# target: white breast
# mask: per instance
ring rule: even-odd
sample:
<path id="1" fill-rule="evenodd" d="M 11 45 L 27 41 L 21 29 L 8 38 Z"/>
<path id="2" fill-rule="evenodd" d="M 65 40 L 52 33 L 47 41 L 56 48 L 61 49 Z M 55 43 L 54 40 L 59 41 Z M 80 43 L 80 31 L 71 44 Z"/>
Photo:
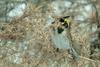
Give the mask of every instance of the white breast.
<path id="1" fill-rule="evenodd" d="M 69 49 L 71 44 L 70 39 L 68 36 L 70 35 L 66 33 L 68 32 L 64 31 L 60 34 L 56 31 L 58 30 L 52 32 L 54 32 L 52 35 L 52 39 L 56 48 L 63 49 Z"/>

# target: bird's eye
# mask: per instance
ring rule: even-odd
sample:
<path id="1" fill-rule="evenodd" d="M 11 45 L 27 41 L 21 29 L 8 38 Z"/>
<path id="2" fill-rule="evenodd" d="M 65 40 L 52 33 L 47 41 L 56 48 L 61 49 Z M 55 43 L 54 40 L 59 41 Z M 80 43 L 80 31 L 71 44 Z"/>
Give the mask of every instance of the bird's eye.
<path id="1" fill-rule="evenodd" d="M 64 19 L 60 18 L 59 22 L 60 20 L 60 22 L 64 22 Z"/>

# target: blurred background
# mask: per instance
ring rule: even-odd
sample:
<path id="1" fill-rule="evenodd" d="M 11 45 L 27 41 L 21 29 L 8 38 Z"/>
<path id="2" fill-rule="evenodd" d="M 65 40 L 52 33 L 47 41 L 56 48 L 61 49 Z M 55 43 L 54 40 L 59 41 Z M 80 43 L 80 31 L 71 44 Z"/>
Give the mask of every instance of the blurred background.
<path id="1" fill-rule="evenodd" d="M 0 0 L 0 67 L 100 67 L 100 19 L 99 21 L 100 15 L 100 1 L 98 0 Z M 51 24 L 55 19 L 53 19 L 59 17 L 63 17 L 66 16 L 71 16 L 73 20 L 70 26 L 71 26 L 70 32 L 71 36 L 72 44 L 73 42 L 73 47 L 77 52 L 80 55 L 78 60 L 73 60 L 66 50 L 62 50 L 61 52 L 57 52 L 55 48 L 53 47 L 54 43 L 52 42 L 52 38 L 49 31 L 49 27 Z"/>

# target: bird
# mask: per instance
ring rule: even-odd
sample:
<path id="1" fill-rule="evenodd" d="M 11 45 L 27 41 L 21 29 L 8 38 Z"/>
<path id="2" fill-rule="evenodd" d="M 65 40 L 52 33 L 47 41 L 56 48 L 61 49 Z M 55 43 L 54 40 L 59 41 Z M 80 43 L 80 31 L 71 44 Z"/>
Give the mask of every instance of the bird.
<path id="1" fill-rule="evenodd" d="M 72 56 L 74 57 L 78 57 L 78 54 L 75 50 L 72 45 L 72 42 L 70 32 L 70 25 L 72 20 L 71 16 L 66 16 L 62 17 L 59 17 L 55 18 L 55 19 L 52 23 L 50 27 L 50 32 L 52 40 L 52 41 L 54 44 L 54 48 L 61 49 L 67 49 Z"/>

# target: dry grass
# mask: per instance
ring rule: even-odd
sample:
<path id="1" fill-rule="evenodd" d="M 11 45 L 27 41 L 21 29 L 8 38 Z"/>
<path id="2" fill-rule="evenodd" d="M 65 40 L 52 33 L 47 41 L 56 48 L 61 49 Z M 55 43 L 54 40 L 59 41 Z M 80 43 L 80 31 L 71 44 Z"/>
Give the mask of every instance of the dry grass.
<path id="1" fill-rule="evenodd" d="M 80 42 L 78 40 L 74 41 L 79 45 L 75 48 L 77 49 L 78 48 L 79 50 L 80 55 L 81 55 L 79 59 L 76 64 L 76 61 L 73 60 L 66 50 L 62 50 L 61 52 L 57 52 L 56 49 L 54 49 L 52 45 L 54 44 L 51 42 L 51 38 L 49 32 L 44 30 L 44 27 L 46 23 L 46 19 L 47 15 L 46 13 L 42 13 L 43 9 L 43 5 L 39 6 L 36 6 L 30 3 L 31 4 L 28 4 L 27 10 L 23 16 L 19 18 L 13 19 L 15 20 L 9 23 L 5 23 L 5 24 L 0 23 L 1 26 L 0 27 L 2 27 L 2 32 L 0 32 L 0 36 L 1 40 L 8 41 L 15 41 L 13 42 L 18 43 L 14 46 L 10 45 L 11 46 L 8 46 L 9 47 L 11 47 L 11 48 L 7 48 L 8 47 L 7 46 L 5 46 L 0 46 L 0 48 L 4 48 L 0 50 L 4 50 L 6 52 L 2 54 L 3 57 L 0 57 L 0 67 L 31 67 L 61 67 L 61 64 L 68 61 L 68 64 L 65 64 L 66 67 L 74 67 L 74 65 L 77 65 L 76 67 L 90 67 L 88 66 L 89 64 L 92 65 L 94 67 L 100 67 L 100 62 L 96 60 L 89 59 L 88 53 L 90 52 L 86 52 L 90 49 L 88 42 L 88 37 L 86 37 L 85 34 L 84 34 L 83 38 L 78 38 L 79 39 L 83 39 L 81 40 L 83 41 L 85 37 L 87 38 L 87 39 L 83 45 L 83 42 Z M 7 53 L 8 54 L 12 55 L 11 56 L 17 53 L 21 53 L 22 62 L 19 64 L 12 63 L 7 59 L 8 57 Z M 13 47 L 15 48 L 19 48 L 18 46 L 16 47 L 19 43 L 19 42 L 23 42 L 24 41 L 28 42 L 28 46 L 26 50 L 18 50 L 20 51 L 15 50 L 11 50 L 12 52 L 12 54 L 11 54 L 8 52 L 7 51 L 12 48 L 12 49 L 13 49 Z M 77 47 L 81 45 L 77 43 L 82 43 L 82 48 L 84 49 L 81 49 L 80 47 Z M 73 37 L 75 36 L 79 36 L 81 37 L 81 36 L 80 32 L 79 35 L 75 35 L 73 34 L 72 33 Z M 86 35 L 88 36 L 88 32 L 86 32 Z M 77 38 L 77 37 L 75 38 L 73 38 L 73 40 Z M 33 54 L 32 56 L 32 53 L 35 53 L 35 55 Z M 24 43 L 20 44 L 20 45 L 24 45 L 22 44 Z"/>

